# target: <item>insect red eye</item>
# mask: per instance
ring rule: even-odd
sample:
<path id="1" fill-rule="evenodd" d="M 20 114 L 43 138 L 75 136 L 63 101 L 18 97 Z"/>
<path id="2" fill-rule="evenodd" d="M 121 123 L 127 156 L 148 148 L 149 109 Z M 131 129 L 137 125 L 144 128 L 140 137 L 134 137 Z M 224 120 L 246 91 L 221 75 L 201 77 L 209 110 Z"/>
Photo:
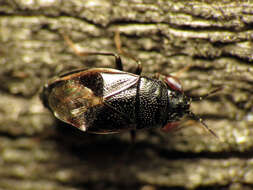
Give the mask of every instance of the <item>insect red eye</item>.
<path id="1" fill-rule="evenodd" d="M 168 85 L 170 87 L 174 90 L 180 91 L 184 90 L 182 88 L 182 86 L 178 78 L 174 77 L 170 75 L 168 75 L 167 77 L 166 75 L 165 81 Z"/>

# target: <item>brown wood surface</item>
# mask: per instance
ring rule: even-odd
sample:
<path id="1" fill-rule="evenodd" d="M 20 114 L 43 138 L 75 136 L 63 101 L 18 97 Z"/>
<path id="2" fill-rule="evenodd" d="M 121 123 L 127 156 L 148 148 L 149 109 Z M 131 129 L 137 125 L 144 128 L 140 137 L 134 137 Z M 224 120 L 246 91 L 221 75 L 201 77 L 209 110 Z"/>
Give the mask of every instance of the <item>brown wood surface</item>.
<path id="1" fill-rule="evenodd" d="M 253 58 L 253 1 L 191 1 L 141 0 L 143 1 L 111 0 L 46 0 L 0 0 L 0 189 L 13 190 L 45 190 L 128 189 L 212 189 L 253 189 Z M 196 96 L 204 94 L 219 86 L 223 86 L 223 90 L 208 99 L 192 104 L 192 110 L 203 118 L 210 128 L 214 130 L 220 138 L 219 141 L 202 129 L 198 123 L 185 123 L 184 129 L 173 133 L 165 134 L 158 129 L 138 132 L 135 145 L 131 145 L 129 134 L 109 135 L 92 135 L 80 132 L 56 121 L 50 112 L 44 108 L 38 97 L 40 89 L 48 79 L 63 71 L 83 67 L 113 67 L 114 59 L 102 56 L 80 57 L 76 56 L 63 40 L 60 31 L 65 31 L 81 50 L 115 52 L 113 38 L 116 27 L 120 31 L 123 48 L 135 56 L 143 62 L 143 71 L 147 74 L 158 72 L 165 74 L 175 72 L 191 63 L 191 68 L 180 76 L 185 92 Z M 132 60 L 123 57 L 124 66 L 127 71 L 133 71 L 135 66 Z"/>

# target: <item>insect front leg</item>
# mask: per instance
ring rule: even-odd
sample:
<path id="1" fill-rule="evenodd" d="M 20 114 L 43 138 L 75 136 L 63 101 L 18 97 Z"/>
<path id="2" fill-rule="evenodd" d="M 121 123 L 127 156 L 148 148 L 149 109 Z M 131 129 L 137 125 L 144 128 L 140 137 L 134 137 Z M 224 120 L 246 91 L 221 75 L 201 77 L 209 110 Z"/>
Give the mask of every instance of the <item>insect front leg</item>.
<path id="1" fill-rule="evenodd" d="M 110 56 L 114 56 L 115 58 L 116 69 L 121 70 L 122 72 L 123 68 L 123 65 L 121 59 L 121 58 L 118 54 L 114 53 L 102 52 L 95 52 L 83 51 L 79 51 L 73 42 L 69 37 L 68 35 L 62 32 L 63 33 L 61 33 L 65 41 L 73 50 L 76 55 L 81 56 L 86 56 L 97 55 Z"/>

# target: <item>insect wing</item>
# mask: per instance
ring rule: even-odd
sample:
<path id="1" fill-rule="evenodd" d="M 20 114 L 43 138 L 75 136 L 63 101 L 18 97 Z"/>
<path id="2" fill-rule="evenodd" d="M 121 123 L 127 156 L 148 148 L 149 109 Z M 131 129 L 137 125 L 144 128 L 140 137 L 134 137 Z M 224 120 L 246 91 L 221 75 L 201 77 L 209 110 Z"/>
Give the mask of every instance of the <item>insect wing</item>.
<path id="1" fill-rule="evenodd" d="M 105 132 L 116 130 L 117 126 L 122 126 L 117 130 L 120 130 L 129 124 L 129 118 L 133 118 L 135 108 L 134 104 L 136 93 L 136 87 L 140 76 L 129 73 L 113 69 L 96 68 L 78 72 L 73 72 L 62 76 L 49 84 L 49 88 L 48 104 L 55 116 L 59 119 L 76 127 L 81 130 L 86 131 L 88 128 L 90 132 L 106 131 Z M 125 98 L 127 94 L 127 100 L 131 100 L 134 103 L 129 105 Z M 115 121 L 115 126 L 113 130 L 111 129 L 114 125 L 111 121 Z"/>
<path id="2" fill-rule="evenodd" d="M 79 83 L 79 81 L 74 78 L 72 79 L 59 81 L 57 85 L 55 85 L 51 92 L 49 96 L 49 105 L 54 114 L 57 118 L 78 128 L 81 130 L 85 131 L 87 127 L 83 115 L 86 112 L 88 108 L 102 103 L 102 98 L 94 95 L 93 91 L 85 86 Z"/>

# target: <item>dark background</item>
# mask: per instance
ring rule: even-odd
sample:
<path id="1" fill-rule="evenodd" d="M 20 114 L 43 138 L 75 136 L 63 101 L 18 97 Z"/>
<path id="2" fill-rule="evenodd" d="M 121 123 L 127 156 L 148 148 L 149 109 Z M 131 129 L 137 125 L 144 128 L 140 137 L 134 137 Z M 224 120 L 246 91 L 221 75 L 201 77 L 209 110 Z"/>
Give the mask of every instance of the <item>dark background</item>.
<path id="1" fill-rule="evenodd" d="M 59 189 L 64 190 L 139 189 L 143 190 L 186 189 L 208 190 L 221 189 L 253 189 L 253 137 L 253 94 L 253 4 L 248 1 L 188 1 L 144 0 L 140 1 L 78 0 L 46 0 L 0 0 L 0 189 L 13 190 L 52 190 Z M 175 72 L 191 63 L 191 68 L 180 76 L 185 92 L 196 96 L 204 94 L 219 86 L 223 86 L 223 90 L 208 99 L 192 104 L 192 110 L 203 118 L 210 128 L 216 132 L 220 140 L 215 139 L 197 123 L 188 124 L 182 130 L 167 134 L 158 129 L 138 132 L 135 145 L 131 145 L 129 133 L 110 135 L 94 135 L 83 133 L 56 121 L 50 112 L 41 105 L 38 94 L 45 81 L 65 70 L 83 67 L 114 67 L 114 58 L 101 56 L 77 57 L 65 43 L 59 31 L 64 29 L 81 50 L 115 52 L 113 38 L 116 27 L 120 31 L 123 48 L 143 62 L 143 71 L 147 74 L 158 72 L 165 74 Z M 132 60 L 123 57 L 124 66 L 127 71 L 134 71 L 135 65 Z"/>

